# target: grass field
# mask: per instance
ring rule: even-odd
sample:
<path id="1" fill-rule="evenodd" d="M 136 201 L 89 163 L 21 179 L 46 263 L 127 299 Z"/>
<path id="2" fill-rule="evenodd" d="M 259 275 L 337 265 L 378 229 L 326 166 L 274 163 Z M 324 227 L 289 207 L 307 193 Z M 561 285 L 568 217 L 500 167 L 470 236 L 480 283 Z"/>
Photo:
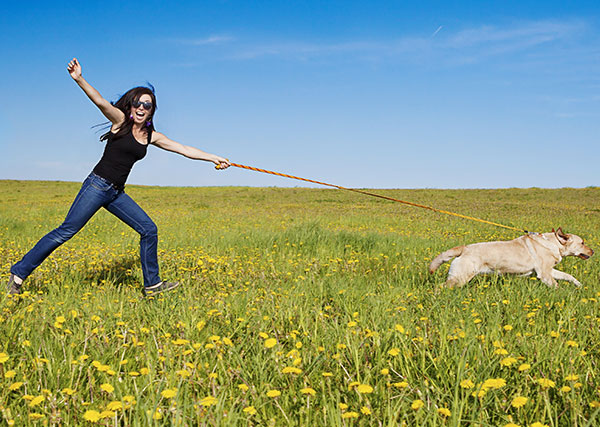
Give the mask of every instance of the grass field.
<path id="1" fill-rule="evenodd" d="M 27 279 L 25 297 L 0 299 L 0 409 L 4 424 L 25 425 L 369 425 L 591 426 L 600 424 L 600 266 L 597 259 L 564 259 L 558 268 L 575 276 L 585 285 L 579 289 L 565 282 L 555 291 L 534 278 L 490 276 L 477 278 L 461 289 L 441 289 L 448 266 L 431 276 L 426 269 L 433 256 L 453 246 L 478 241 L 516 238 L 516 232 L 339 190 L 294 188 L 171 188 L 128 186 L 128 193 L 149 213 L 159 227 L 159 259 L 164 280 L 181 280 L 183 287 L 155 300 L 142 300 L 137 234 L 107 212 L 101 210 L 81 232 L 55 252 Z M 600 249 L 600 189 L 588 189 L 425 190 L 377 190 L 382 194 L 539 232 L 559 227 L 583 237 L 591 248 Z M 10 269 L 44 234 L 60 224 L 78 190 L 79 183 L 0 181 L 0 278 L 6 283 Z"/>

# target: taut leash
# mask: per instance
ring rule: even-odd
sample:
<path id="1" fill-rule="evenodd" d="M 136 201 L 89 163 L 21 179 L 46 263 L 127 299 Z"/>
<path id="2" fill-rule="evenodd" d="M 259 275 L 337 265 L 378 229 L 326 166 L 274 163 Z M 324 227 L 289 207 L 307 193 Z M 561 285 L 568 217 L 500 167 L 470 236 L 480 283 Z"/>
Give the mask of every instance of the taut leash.
<path id="1" fill-rule="evenodd" d="M 235 167 L 269 174 L 288 178 L 322 185 L 363 194 L 370 196 L 392 201 L 441 213 L 487 224 L 528 234 L 528 230 L 505 225 L 490 221 L 444 210 L 412 202 L 402 200 L 362 190 L 344 187 L 337 185 L 322 182 L 277 172 L 240 164 L 234 163 L 230 163 L 230 165 Z M 216 165 L 215 169 L 223 169 Z"/>

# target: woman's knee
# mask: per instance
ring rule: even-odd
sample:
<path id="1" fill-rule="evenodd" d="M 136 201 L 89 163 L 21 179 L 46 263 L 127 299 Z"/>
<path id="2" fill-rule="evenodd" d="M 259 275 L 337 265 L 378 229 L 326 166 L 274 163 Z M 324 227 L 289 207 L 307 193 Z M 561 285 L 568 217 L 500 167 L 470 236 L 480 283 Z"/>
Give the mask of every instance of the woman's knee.
<path id="1" fill-rule="evenodd" d="M 79 230 L 73 227 L 68 225 L 63 224 L 58 227 L 49 233 L 49 236 L 55 241 L 61 244 L 65 242 L 74 236 Z"/>
<path id="2" fill-rule="evenodd" d="M 148 221 L 143 223 L 140 231 L 140 235 L 143 237 L 148 236 L 157 236 L 158 234 L 158 229 L 156 225 L 153 221 Z"/>

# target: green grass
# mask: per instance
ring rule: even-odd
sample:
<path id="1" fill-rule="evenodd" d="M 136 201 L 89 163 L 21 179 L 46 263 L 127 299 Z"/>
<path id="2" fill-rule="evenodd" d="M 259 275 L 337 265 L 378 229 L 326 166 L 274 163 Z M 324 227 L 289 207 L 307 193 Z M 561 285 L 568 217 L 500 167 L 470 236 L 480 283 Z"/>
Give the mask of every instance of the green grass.
<path id="1" fill-rule="evenodd" d="M 142 300 L 137 234 L 107 212 L 101 210 L 80 233 L 56 251 L 27 279 L 25 298 L 3 298 L 0 304 L 0 408 L 4 422 L 19 425 L 86 425 L 88 417 L 103 425 L 462 425 L 503 426 L 511 422 L 525 427 L 538 422 L 551 426 L 595 426 L 600 418 L 600 367 L 599 262 L 567 258 L 557 267 L 577 277 L 584 285 L 580 290 L 563 281 L 555 291 L 534 278 L 503 276 L 478 277 L 462 289 L 440 289 L 448 265 L 432 276 L 426 270 L 431 259 L 445 249 L 470 242 L 516 238 L 516 232 L 340 190 L 292 188 L 170 188 L 129 186 L 127 191 L 149 214 L 159 226 L 159 258 L 163 279 L 182 281 L 183 287 L 155 300 Z M 534 231 L 549 231 L 552 227 L 581 235 L 594 250 L 600 247 L 599 189 L 428 190 L 373 190 L 381 194 Z M 10 268 L 47 232 L 60 224 L 80 186 L 76 183 L 0 181 L 0 258 L 5 282 Z M 517 395 L 529 399 L 521 408 L 510 405 Z M 482 385 L 489 379 L 502 379 L 495 388 Z M 554 386 L 542 387 L 540 379 L 553 380 Z M 268 390 L 279 390 L 279 397 L 267 397 Z M 173 397 L 162 396 L 166 390 L 177 390 Z M 285 367 L 297 368 L 297 373 L 283 373 Z M 437 412 L 447 407 L 449 417 Z"/>

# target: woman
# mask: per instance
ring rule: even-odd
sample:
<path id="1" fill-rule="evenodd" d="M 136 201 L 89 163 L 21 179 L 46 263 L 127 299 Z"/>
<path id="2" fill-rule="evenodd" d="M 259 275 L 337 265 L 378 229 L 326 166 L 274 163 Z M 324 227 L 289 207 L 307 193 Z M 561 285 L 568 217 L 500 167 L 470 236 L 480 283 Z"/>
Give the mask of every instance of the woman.
<path id="1" fill-rule="evenodd" d="M 134 163 L 145 156 L 149 144 L 180 154 L 191 159 L 210 161 L 217 165 L 218 169 L 224 169 L 230 166 L 227 159 L 173 141 L 154 129 L 153 116 L 156 110 L 156 100 L 153 90 L 145 87 L 137 87 L 128 91 L 114 104 L 107 101 L 82 77 L 82 68 L 75 57 L 68 65 L 69 74 L 112 125 L 109 131 L 100 138 L 107 142 L 102 158 L 84 182 L 64 221 L 60 226 L 43 237 L 19 262 L 12 266 L 8 287 L 8 294 L 21 294 L 23 282 L 56 248 L 76 234 L 102 206 L 127 224 L 140 234 L 140 254 L 144 283 L 144 295 L 150 295 L 174 289 L 178 286 L 179 282 L 165 282 L 160 280 L 157 256 L 157 227 L 147 214 L 124 192 L 125 183 Z"/>

